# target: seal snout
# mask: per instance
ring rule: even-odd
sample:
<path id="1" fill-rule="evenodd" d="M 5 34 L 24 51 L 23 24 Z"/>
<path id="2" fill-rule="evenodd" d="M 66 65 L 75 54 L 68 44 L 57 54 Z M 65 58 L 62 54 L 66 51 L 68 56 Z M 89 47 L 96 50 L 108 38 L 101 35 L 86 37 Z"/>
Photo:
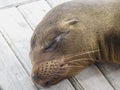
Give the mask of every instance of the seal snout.
<path id="1" fill-rule="evenodd" d="M 44 87 L 48 86 L 46 84 L 45 81 L 43 81 L 39 79 L 39 76 L 36 74 L 33 73 L 32 76 L 31 76 L 32 80 L 34 82 L 34 84 L 38 86 L 40 85 Z M 38 83 L 38 81 L 40 82 Z M 39 81 L 40 80 L 40 81 Z"/>
<path id="2" fill-rule="evenodd" d="M 66 76 L 66 69 L 63 68 L 66 66 L 63 61 L 64 60 L 53 60 L 51 61 L 46 61 L 42 63 L 34 65 L 33 68 L 32 74 L 31 77 L 34 83 L 40 85 L 44 87 L 47 87 L 55 84 L 64 79 L 64 76 Z"/>

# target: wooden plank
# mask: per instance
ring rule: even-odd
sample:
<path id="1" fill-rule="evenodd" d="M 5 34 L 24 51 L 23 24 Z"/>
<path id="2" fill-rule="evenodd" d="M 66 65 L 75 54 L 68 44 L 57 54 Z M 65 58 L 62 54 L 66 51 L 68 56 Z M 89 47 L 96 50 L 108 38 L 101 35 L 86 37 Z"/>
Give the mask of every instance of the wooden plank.
<path id="1" fill-rule="evenodd" d="M 32 83 L 26 72 L 25 72 L 23 68 L 13 53 L 6 42 L 5 41 L 2 36 L 0 32 L 0 78 L 1 76 L 0 81 L 0 90 L 37 90 Z M 1 27 L 0 29 L 1 31 Z"/>
<path id="2" fill-rule="evenodd" d="M 20 3 L 24 1 L 27 1 L 25 0 L 0 0 L 0 8 L 4 7 L 15 4 Z"/>
<path id="3" fill-rule="evenodd" d="M 104 74 L 105 76 L 109 81 L 115 89 L 116 90 L 120 90 L 120 65 L 108 63 L 104 63 L 106 64 L 97 64 L 98 66 Z"/>
<path id="4" fill-rule="evenodd" d="M 19 12 L 25 13 L 23 15 L 27 21 L 28 21 L 32 28 L 36 28 L 35 27 L 42 19 L 45 14 L 51 9 L 47 2 L 44 1 L 44 0 L 40 0 L 42 1 L 35 2 L 28 4 L 19 6 L 18 9 L 21 11 Z"/>
<path id="5" fill-rule="evenodd" d="M 95 65 L 93 65 L 89 67 L 81 72 L 80 73 L 80 74 L 75 77 L 77 78 L 79 83 L 84 87 L 84 90 L 89 90 L 87 89 L 92 90 L 114 90 L 105 78 L 99 70 Z"/>
<path id="6" fill-rule="evenodd" d="M 48 88 L 44 88 L 44 90 L 76 90 L 74 88 L 68 80 L 65 80 L 56 85 L 52 86 Z"/>
<path id="7" fill-rule="evenodd" d="M 8 9 L 0 10 L 0 27 L 2 27 L 1 32 L 5 35 L 7 39 L 11 39 L 9 41 L 11 47 L 13 47 L 13 48 L 16 52 L 17 56 L 20 57 L 21 61 L 28 71 L 29 73 L 31 70 L 31 64 L 29 58 L 29 52 L 28 52 L 30 47 L 29 47 L 30 45 L 29 44 L 32 33 L 32 30 L 31 29 L 20 14 L 17 10 L 16 8 L 12 8 Z M 8 36 L 10 37 L 7 37 Z M 17 52 L 18 51 L 20 52 Z"/>
<path id="8" fill-rule="evenodd" d="M 0 10 L 2 8 L 6 8 L 18 6 L 23 4 L 30 3 L 36 1 L 40 1 L 38 0 L 0 0 Z"/>
<path id="9" fill-rule="evenodd" d="M 102 86 L 100 87 L 104 90 L 110 89 L 108 90 L 113 90 L 113 89 L 104 77 L 97 68 L 98 67 L 94 66 L 90 68 L 88 68 L 90 69 L 83 72 L 81 72 L 81 74 L 75 77 L 79 80 L 79 82 L 83 87 L 85 90 L 88 90 L 88 88 L 91 88 L 91 90 L 93 89 L 94 90 L 101 90 L 98 88 L 97 87 Z M 40 11 L 35 12 L 33 11 L 38 9 L 38 10 L 42 9 L 44 7 L 41 8 L 40 5 L 44 5 L 43 4 L 36 2 L 38 3 L 33 3 L 32 5 L 32 2 L 29 6 L 29 4 L 27 5 L 23 5 L 19 7 L 18 7 L 20 11 L 24 16 L 28 22 L 29 23 L 33 22 L 34 24 L 33 28 L 35 26 L 36 26 L 40 19 L 38 19 L 35 17 L 41 18 L 41 14 L 37 13 Z M 83 74 L 83 76 L 87 74 L 88 75 L 88 71 L 92 73 L 92 74 L 88 76 L 91 77 L 91 79 L 86 79 L 80 75 Z M 95 82 L 93 84 L 97 86 L 95 87 L 92 87 L 90 82 L 93 81 Z M 46 9 L 45 11 L 47 11 Z M 94 77 L 93 75 L 94 73 Z M 35 19 L 32 19 L 33 18 Z M 36 19 L 38 20 L 35 20 Z M 101 82 L 102 81 L 104 82 Z"/>
<path id="10" fill-rule="evenodd" d="M 30 73 L 31 69 L 31 64 L 29 58 L 29 50 L 30 46 L 29 48 L 30 41 L 29 43 L 32 34 L 33 32 L 29 26 L 25 21 L 24 19 L 16 8 L 12 8 L 8 9 L 0 10 L 0 26 L 2 29 L 0 31 L 2 32 L 10 46 L 16 55 L 20 60 L 20 63 L 21 61 L 23 67 L 27 70 L 28 74 Z M 64 80 L 66 81 L 63 81 L 63 83 L 59 83 L 59 84 L 53 87 L 49 88 L 49 89 L 50 90 L 56 90 L 57 87 L 58 89 L 59 90 L 74 90 L 74 89 L 68 80 Z M 43 89 L 44 90 L 48 90 L 48 89 Z M 30 89 L 25 89 L 28 90 Z M 9 78 L 8 76 L 7 78 Z M 25 90 L 24 88 L 23 90 Z"/>
<path id="11" fill-rule="evenodd" d="M 49 6 L 54 7 L 58 5 L 68 1 L 73 1 L 71 0 L 45 0 L 51 5 Z"/>

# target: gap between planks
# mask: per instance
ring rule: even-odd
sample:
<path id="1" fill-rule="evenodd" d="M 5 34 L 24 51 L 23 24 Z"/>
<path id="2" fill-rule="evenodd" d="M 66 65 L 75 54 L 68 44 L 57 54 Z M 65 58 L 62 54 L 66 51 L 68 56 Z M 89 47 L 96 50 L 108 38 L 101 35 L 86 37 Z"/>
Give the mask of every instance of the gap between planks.
<path id="1" fill-rule="evenodd" d="M 17 7 L 21 5 L 28 4 L 34 2 L 41 1 L 39 0 L 29 0 L 20 2 L 13 4 L 15 3 L 7 4 L 9 5 L 0 6 L 0 9 L 5 9 L 15 7 Z"/>
<path id="2" fill-rule="evenodd" d="M 1 34 L 10 48 L 11 50 L 14 54 L 17 59 L 24 69 L 28 76 L 29 78 L 30 76 L 30 74 L 26 67 L 25 67 L 23 62 L 20 60 L 24 60 L 21 56 L 16 48 L 16 47 L 12 41 L 11 39 L 10 41 L 10 39 L 6 32 L 3 30 L 4 31 L 0 31 Z M 35 86 L 37 90 L 39 90 L 39 88 L 33 83 Z M 2 90 L 1 88 L 0 90 Z"/>
<path id="3" fill-rule="evenodd" d="M 17 90 L 20 90 L 21 87 L 21 89 L 25 88 L 23 89 L 29 88 L 27 89 L 33 90 L 32 81 L 31 83 L 30 79 L 25 70 L 14 54 L 13 52 L 4 38 L 4 35 L 0 32 L 1 41 L 0 42 L 2 42 L 0 46 L 3 46 L 1 47 L 0 48 L 2 49 L 0 50 L 4 52 L 0 54 L 4 54 L 0 56 L 2 56 L 1 61 L 3 58 L 3 62 L 2 60 L 1 62 L 3 66 L 1 66 L 1 70 L 0 75 L 5 75 L 0 78 L 4 80 L 2 81 L 1 79 L 1 84 L 4 86 L 0 86 L 2 88 L 0 89 L 7 90 L 5 89 L 9 90 L 8 89 L 8 86 L 12 86 L 10 87 L 9 88 L 11 90 L 13 90 L 11 89 L 15 90 L 16 87 L 19 89 Z M 17 84 L 20 83 L 19 86 L 14 86 L 15 85 L 19 85 Z M 7 84 L 10 83 L 9 85 L 4 85 Z M 26 83 L 28 86 L 25 86 Z M 24 80 L 21 79 L 24 78 Z M 19 81 L 16 81 L 17 79 Z M 1 27 L 0 29 L 1 31 Z M 14 82 L 18 82 L 16 83 Z M 35 90 L 35 88 L 33 89 Z M 12 67 L 9 67 L 10 66 Z M 7 76 L 9 77 L 6 77 Z"/>

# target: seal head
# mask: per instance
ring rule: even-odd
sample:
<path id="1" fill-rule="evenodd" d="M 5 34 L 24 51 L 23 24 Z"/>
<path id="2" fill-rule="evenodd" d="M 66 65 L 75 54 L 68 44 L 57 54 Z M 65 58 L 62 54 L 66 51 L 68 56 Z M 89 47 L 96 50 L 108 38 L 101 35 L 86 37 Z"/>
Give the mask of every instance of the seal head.
<path id="1" fill-rule="evenodd" d="M 30 56 L 33 66 L 32 70 L 32 74 L 31 74 L 33 82 L 42 86 L 50 86 L 55 84 L 66 78 L 68 78 L 76 74 L 88 66 L 94 63 L 96 58 L 96 54 L 98 54 L 99 50 L 97 43 L 95 31 L 95 33 L 93 33 L 93 28 L 90 26 L 94 26 L 94 25 L 91 20 L 89 14 L 87 17 L 86 13 L 89 12 L 88 8 L 84 5 L 77 2 L 68 2 L 70 3 L 65 3 L 52 9 L 43 19 L 39 24 L 35 30 L 33 35 L 31 39 L 31 47 Z M 84 6 L 84 10 L 82 9 Z M 70 12 L 74 12 L 74 14 L 72 13 Z M 88 21 L 90 25 L 88 25 Z M 87 32 L 87 37 L 86 35 Z"/>

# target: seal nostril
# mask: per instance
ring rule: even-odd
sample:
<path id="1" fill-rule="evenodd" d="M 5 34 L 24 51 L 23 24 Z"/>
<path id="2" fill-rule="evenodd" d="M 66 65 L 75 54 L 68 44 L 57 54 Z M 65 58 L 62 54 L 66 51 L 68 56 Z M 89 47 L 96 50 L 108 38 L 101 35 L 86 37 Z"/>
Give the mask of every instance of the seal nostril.
<path id="1" fill-rule="evenodd" d="M 32 77 L 33 80 L 36 81 L 38 80 L 38 75 L 37 74 L 33 74 Z"/>
<path id="2" fill-rule="evenodd" d="M 61 64 L 60 67 L 63 67 L 64 65 L 65 64 Z"/>

